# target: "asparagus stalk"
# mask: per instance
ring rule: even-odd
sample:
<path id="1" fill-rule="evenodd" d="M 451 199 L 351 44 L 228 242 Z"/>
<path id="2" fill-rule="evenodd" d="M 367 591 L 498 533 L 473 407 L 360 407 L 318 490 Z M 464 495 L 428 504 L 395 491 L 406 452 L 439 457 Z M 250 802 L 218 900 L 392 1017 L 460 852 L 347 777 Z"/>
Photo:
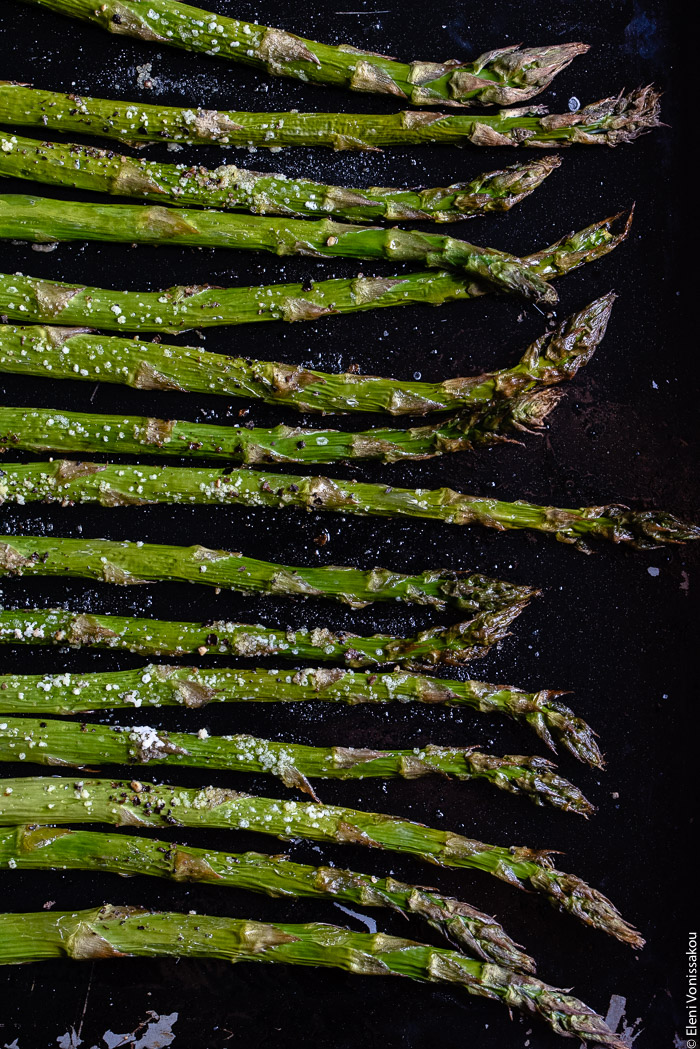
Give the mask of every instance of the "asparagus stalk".
<path id="1" fill-rule="evenodd" d="M 623 1042 L 593 1010 L 564 991 L 549 986 L 531 976 L 498 965 L 382 933 L 359 933 L 326 924 L 264 924 L 256 921 L 152 911 L 141 908 L 106 906 L 85 911 L 0 915 L 0 964 L 14 964 L 68 957 L 79 960 L 136 956 L 215 958 L 233 963 L 243 961 L 338 968 L 363 975 L 401 975 L 413 980 L 463 988 L 468 994 L 495 999 L 530 1014 L 537 1013 L 556 1033 L 623 1049 Z"/>
<path id="2" fill-rule="evenodd" d="M 102 99 L 42 90 L 11 82 L 0 82 L 0 122 L 12 127 L 27 126 L 69 134 L 101 136 L 135 146 L 157 142 L 267 148 L 291 146 L 324 146 L 337 150 L 376 150 L 394 146 L 437 145 L 514 146 L 556 148 L 574 144 L 614 146 L 628 143 L 659 125 L 659 92 L 651 85 L 591 103 L 572 113 L 546 115 L 545 107 L 533 106 L 501 110 L 492 115 L 447 114 L 431 111 L 407 111 L 385 114 L 269 112 L 255 113 L 184 108 Z"/>
<path id="3" fill-rule="evenodd" d="M 8 320 L 84 326 L 89 325 L 107 330 L 175 332 L 195 328 L 283 320 L 291 322 L 410 303 L 437 305 L 450 301 L 462 301 L 488 293 L 489 287 L 452 272 L 433 273 L 428 271 L 389 277 L 363 277 L 326 280 L 310 286 L 298 283 L 221 289 L 208 286 L 177 287 L 155 292 L 124 292 L 47 281 L 15 274 L 0 274 L 0 316 Z M 609 253 L 626 238 L 632 220 L 632 212 L 600 221 L 522 260 L 540 277 L 552 279 Z M 159 374 L 143 376 L 141 384 L 156 389 L 172 389 L 172 384 Z"/>
<path id="4" fill-rule="evenodd" d="M 591 727 L 560 701 L 561 692 L 546 690 L 528 693 L 515 688 L 476 681 L 442 680 L 397 670 L 383 673 L 356 673 L 335 668 L 285 669 L 192 668 L 173 665 L 150 664 L 136 669 L 80 674 L 0 675 L 0 713 L 61 715 L 117 709 L 177 706 L 197 710 L 211 703 L 266 702 L 327 702 L 354 705 L 416 702 L 468 708 L 483 713 L 509 717 L 529 727 L 555 752 L 555 739 L 575 757 L 597 768 L 604 764 Z M 249 655 L 250 633 L 243 644 L 238 639 L 247 628 L 235 624 L 213 623 L 206 626 L 104 616 L 97 622 L 84 622 L 92 617 L 36 610 L 20 619 L 17 613 L 0 612 L 0 642 L 20 641 L 125 648 L 150 655 L 156 645 L 169 654 L 224 654 Z M 326 659 L 331 636 L 327 631 L 305 631 L 305 646 L 296 648 L 300 632 L 286 634 L 260 627 L 252 629 L 274 635 L 257 653 L 268 655 L 283 648 L 284 653 Z M 361 658 L 359 652 L 349 655 L 350 637 L 335 658 L 352 663 Z M 363 640 L 376 661 L 378 638 Z M 31 631 L 26 621 L 31 616 Z"/>
<path id="5" fill-rule="evenodd" d="M 459 900 L 441 895 L 433 890 L 400 882 L 390 877 L 374 877 L 355 871 L 299 864 L 284 857 L 256 853 L 230 854 L 141 837 L 98 832 L 40 827 L 19 826 L 0 830 L 0 869 L 45 869 L 107 871 L 125 876 L 146 875 L 177 881 L 210 883 L 277 897 L 299 897 L 343 902 L 361 907 L 386 907 L 408 916 L 416 914 L 461 949 L 476 957 L 522 972 L 535 972 L 535 962 L 510 937 L 494 918 Z"/>
<path id="6" fill-rule="evenodd" d="M 272 429 L 236 427 L 153 418 L 103 415 L 57 410 L 0 407 L 0 453 L 8 447 L 37 451 L 137 454 L 144 451 L 152 455 L 242 461 L 246 463 L 328 463 L 346 460 L 378 460 L 387 463 L 403 460 L 420 460 L 497 444 L 515 442 L 508 434 L 538 431 L 564 394 L 554 389 L 535 388 L 527 392 L 435 423 L 404 429 L 378 428 L 357 432 L 290 427 L 281 424 Z"/>
<path id="7" fill-rule="evenodd" d="M 366 778 L 409 779 L 438 774 L 464 781 L 482 779 L 500 789 L 526 797 L 540 807 L 546 805 L 587 816 L 595 809 L 578 788 L 554 771 L 554 764 L 544 758 L 515 755 L 498 756 L 478 751 L 475 747 L 457 748 L 431 745 L 407 750 L 382 750 L 336 746 L 328 748 L 262 739 L 244 734 L 210 737 L 204 729 L 199 734 L 166 732 L 147 725 L 131 727 L 56 721 L 41 722 L 34 718 L 10 718 L 0 722 L 0 762 L 28 761 L 39 764 L 85 768 L 92 765 L 169 765 L 271 774 L 279 778 L 285 786 L 298 789 L 320 801 L 308 779 L 361 780 Z"/>
<path id="8" fill-rule="evenodd" d="M 29 575 L 90 578 L 119 585 L 130 585 L 153 581 L 186 581 L 243 592 L 261 592 L 279 595 L 326 597 L 360 609 L 376 601 L 401 601 L 411 604 L 426 605 L 441 611 L 448 608 L 493 609 L 495 618 L 484 624 L 486 632 L 495 625 L 499 634 L 520 612 L 526 602 L 519 588 L 478 574 L 449 570 L 431 570 L 415 575 L 407 575 L 380 568 L 365 571 L 347 566 L 294 567 L 257 560 L 232 551 L 210 549 L 199 545 L 187 547 L 101 539 L 48 539 L 44 537 L 8 536 L 0 544 L 0 575 Z"/>
<path id="9" fill-rule="evenodd" d="M 0 500 L 22 504 L 35 501 L 116 507 L 158 504 L 288 507 L 356 515 L 420 518 L 467 526 L 476 524 L 501 531 L 526 529 L 553 534 L 557 540 L 590 552 L 589 539 L 603 539 L 645 550 L 666 543 L 681 543 L 700 538 L 700 525 L 685 522 L 665 510 L 633 510 L 618 504 L 566 509 L 517 501 L 511 502 L 465 494 L 448 488 L 415 490 L 332 478 L 227 468 L 219 469 L 61 461 L 4 464 L 0 481 Z M 27 567 L 31 573 L 53 575 L 58 569 L 48 561 Z M 74 574 L 95 577 L 95 568 L 80 564 Z M 23 548 L 10 540 L 10 559 Z M 134 568 L 145 560 L 142 554 L 131 560 Z M 48 550 L 66 540 L 48 540 Z M 84 541 L 81 547 L 89 557 L 93 551 Z M 74 566 L 69 554 L 65 562 L 73 573 Z M 149 567 L 144 568 L 145 578 L 154 578 Z M 4 564 L 0 553 L 0 572 Z"/>
<path id="10" fill-rule="evenodd" d="M 119 383 L 139 389 L 163 389 L 257 399 L 319 413 L 386 411 L 394 415 L 423 415 L 433 412 L 481 408 L 505 397 L 517 404 L 530 403 L 517 400 L 537 387 L 548 386 L 570 378 L 588 362 L 604 335 L 615 296 L 609 292 L 533 342 L 516 366 L 475 376 L 430 383 L 381 378 L 350 373 L 330 374 L 274 362 L 228 357 L 201 349 L 142 342 L 130 339 L 97 335 L 85 329 L 72 330 L 52 327 L 0 325 L 0 372 L 56 378 Z M 26 427 L 13 422 L 3 408 L 2 443 L 12 444 L 25 435 L 35 413 L 25 411 Z M 192 454 L 190 435 L 180 435 L 176 422 L 170 442 L 184 436 Z M 203 428 L 198 428 L 195 443 L 207 442 Z M 223 439 L 218 435 L 209 446 L 209 455 Z M 54 414 L 54 429 L 66 413 Z M 257 440 L 242 433 L 241 438 L 250 442 Z M 527 425 L 522 416 L 517 422 Z"/>
<path id="11" fill-rule="evenodd" d="M 496 212 L 505 212 L 531 194 L 562 162 L 555 153 L 529 162 L 477 175 L 474 179 L 444 187 L 405 189 L 387 187 L 347 188 L 276 174 L 255 172 L 227 164 L 209 170 L 199 165 L 173 164 L 149 161 L 77 144 L 48 143 L 0 131 L 0 175 L 37 181 L 45 184 L 147 199 L 155 202 L 249 211 L 257 214 L 314 217 L 321 213 L 358 223 L 382 220 L 452 222 Z"/>
<path id="12" fill-rule="evenodd" d="M 97 24 L 110 32 L 222 58 L 266 71 L 270 74 L 358 91 L 393 95 L 417 105 L 438 103 L 450 106 L 467 106 L 477 102 L 505 105 L 530 98 L 542 91 L 576 56 L 588 52 L 588 45 L 578 42 L 523 49 L 516 44 L 492 50 L 467 63 L 451 60 L 441 63 L 421 61 L 402 63 L 391 57 L 345 45 L 326 45 L 281 30 L 243 21 L 170 0 L 112 0 L 97 7 L 92 0 L 28 0 L 54 11 Z"/>
<path id="13" fill-rule="evenodd" d="M 349 667 L 379 667 L 394 662 L 413 670 L 439 666 L 457 666 L 485 655 L 490 647 L 508 636 L 508 627 L 525 606 L 527 596 L 516 602 L 514 595 L 518 589 L 528 596 L 534 593 L 525 587 L 512 587 L 510 598 L 496 592 L 498 584 L 494 579 L 493 594 L 472 593 L 472 601 L 503 602 L 503 607 L 492 612 L 482 612 L 467 622 L 424 630 L 414 638 L 399 638 L 389 635 L 361 638 L 344 630 L 335 635 L 325 627 L 286 629 L 242 623 L 229 623 L 212 620 L 206 623 L 180 623 L 154 619 L 136 619 L 130 616 L 77 615 L 59 608 L 31 608 L 18 612 L 0 611 L 0 642 L 4 644 L 58 644 L 72 647 L 121 648 L 147 656 L 229 655 L 255 660 L 265 656 L 281 656 L 285 659 L 310 659 L 343 663 Z M 530 715 L 536 732 L 546 738 L 539 726 L 537 707 L 527 704 L 522 710 L 523 715 Z M 325 682 L 339 675 L 342 671 L 320 669 L 318 682 Z M 184 686 L 193 705 L 197 694 L 203 703 L 206 692 Z M 417 686 L 425 702 L 430 702 L 432 679 L 426 679 L 431 685 Z M 406 685 L 408 699 L 412 689 Z M 382 695 L 381 687 L 373 695 Z M 520 709 L 518 700 L 512 705 Z"/>
<path id="14" fill-rule="evenodd" d="M 0 239 L 21 239 L 45 244 L 76 240 L 193 247 L 208 247 L 269 252 L 278 256 L 298 254 L 324 258 L 380 259 L 438 268 L 453 268 L 477 280 L 484 280 L 498 289 L 543 303 L 557 302 L 557 292 L 522 260 L 491 248 L 484 248 L 441 234 L 391 228 L 342 224 L 327 218 L 316 220 L 266 217 L 209 210 L 173 209 L 155 205 L 74 202 L 14 194 L 0 195 Z"/>
<path id="15" fill-rule="evenodd" d="M 548 851 L 489 845 L 450 831 L 437 830 L 399 817 L 310 802 L 285 801 L 212 787 L 202 789 L 175 787 L 141 782 L 91 779 L 76 782 L 75 778 L 4 778 L 4 791 L 0 791 L 0 826 L 28 823 L 104 823 L 120 826 L 174 826 L 216 828 L 242 828 L 286 839 L 300 838 L 335 843 L 360 844 L 414 856 L 434 865 L 481 870 L 514 886 L 542 893 L 556 909 L 572 914 L 584 923 L 598 928 L 637 948 L 645 942 L 604 896 L 576 876 L 554 869 Z"/>

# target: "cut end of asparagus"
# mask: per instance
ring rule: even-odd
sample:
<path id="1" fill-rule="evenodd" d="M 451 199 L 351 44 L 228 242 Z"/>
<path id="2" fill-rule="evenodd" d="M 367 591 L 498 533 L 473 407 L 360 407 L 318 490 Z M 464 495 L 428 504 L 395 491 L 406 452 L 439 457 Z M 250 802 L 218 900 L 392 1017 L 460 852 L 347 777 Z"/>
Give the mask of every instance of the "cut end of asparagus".
<path id="1" fill-rule="evenodd" d="M 506 106 L 514 103 L 526 101 L 546 88 L 557 74 L 569 65 L 573 59 L 589 50 L 589 45 L 578 42 L 520 49 L 518 45 L 486 53 L 469 65 L 469 73 L 458 66 L 450 77 L 449 84 L 450 93 L 455 103 L 466 105 L 477 103 Z M 479 78 L 479 72 L 486 67 L 495 79 L 491 82 Z M 478 89 L 478 96 L 472 99 L 475 89 Z"/>
<path id="2" fill-rule="evenodd" d="M 585 924 L 605 930 L 608 934 L 636 949 L 644 948 L 645 941 L 638 931 L 623 919 L 616 907 L 601 893 L 575 875 L 544 867 L 530 875 L 529 881 L 532 887 L 548 895 L 553 906 L 576 917 Z"/>

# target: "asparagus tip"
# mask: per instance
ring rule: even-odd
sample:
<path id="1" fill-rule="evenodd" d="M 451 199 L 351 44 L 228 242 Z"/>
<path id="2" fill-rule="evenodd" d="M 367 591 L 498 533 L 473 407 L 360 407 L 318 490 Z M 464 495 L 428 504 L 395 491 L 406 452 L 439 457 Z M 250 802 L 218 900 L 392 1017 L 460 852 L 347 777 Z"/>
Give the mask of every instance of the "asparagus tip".
<path id="1" fill-rule="evenodd" d="M 573 42 L 522 49 L 519 45 L 511 45 L 496 51 L 488 52 L 469 64 L 471 68 L 470 72 L 463 72 L 461 67 L 456 67 L 450 78 L 450 92 L 455 104 L 470 105 L 474 102 L 505 106 L 525 101 L 545 89 L 559 72 L 568 66 L 574 58 L 589 51 L 589 45 L 579 42 Z M 483 80 L 476 100 L 468 96 L 474 92 L 475 78 L 485 66 L 499 78 L 487 84 Z"/>
<path id="2" fill-rule="evenodd" d="M 555 907 L 571 914 L 585 924 L 601 929 L 620 941 L 636 949 L 644 948 L 645 941 L 639 932 L 623 918 L 615 906 L 600 892 L 575 875 L 544 866 L 529 877 L 531 886 L 546 893 Z"/>
<path id="3" fill-rule="evenodd" d="M 604 517 L 609 519 L 609 524 L 600 529 L 600 534 L 616 543 L 628 543 L 635 548 L 641 550 L 656 549 L 660 544 L 671 543 L 678 544 L 700 539 L 700 525 L 684 521 L 670 512 L 654 510 L 642 511 L 633 511 L 622 505 L 613 504 L 603 507 L 588 508 L 591 517 Z"/>

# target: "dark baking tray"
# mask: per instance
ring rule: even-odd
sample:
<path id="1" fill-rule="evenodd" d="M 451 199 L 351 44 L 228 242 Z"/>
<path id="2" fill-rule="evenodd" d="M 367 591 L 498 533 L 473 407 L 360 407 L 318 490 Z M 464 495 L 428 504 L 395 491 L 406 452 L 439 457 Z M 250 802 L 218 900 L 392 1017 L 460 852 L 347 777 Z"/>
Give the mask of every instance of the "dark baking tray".
<path id="1" fill-rule="evenodd" d="M 679 904 L 682 846 L 685 719 L 691 681 L 688 651 L 695 551 L 680 548 L 641 553 L 601 545 L 590 558 L 545 537 L 284 511 L 168 508 L 106 510 L 29 507 L 0 509 L 1 532 L 114 537 L 227 546 L 263 557 L 301 563 L 472 567 L 544 589 L 498 652 L 470 668 L 473 677 L 573 690 L 572 705 L 598 729 L 609 761 L 606 773 L 595 773 L 562 756 L 561 766 L 601 807 L 588 823 L 474 786 L 438 781 L 381 784 L 322 784 L 321 797 L 438 823 L 493 842 L 525 843 L 564 850 L 561 864 L 607 892 L 650 941 L 640 954 L 555 913 L 543 901 L 478 874 L 428 869 L 406 859 L 348 847 L 283 846 L 290 855 L 428 882 L 495 912 L 539 960 L 542 977 L 569 987 L 605 1014 L 612 994 L 625 997 L 627 1025 L 643 1028 L 635 1049 L 665 1046 L 682 1033 L 680 973 L 686 948 Z M 573 506 L 617 500 L 644 507 L 658 504 L 691 517 L 697 509 L 694 359 L 681 272 L 686 216 L 681 206 L 680 83 L 673 80 L 682 7 L 661 2 L 505 2 L 489 5 L 354 0 L 330 5 L 217 0 L 209 6 L 332 42 L 343 40 L 407 57 L 467 56 L 506 43 L 582 39 L 594 47 L 559 77 L 542 99 L 556 111 L 652 80 L 664 87 L 664 128 L 625 149 L 571 149 L 547 184 L 511 214 L 457 227 L 457 233 L 522 254 L 637 201 L 632 236 L 616 253 L 558 282 L 561 317 L 613 288 L 619 293 L 608 336 L 557 412 L 547 434 L 510 447 L 418 465 L 338 467 L 336 474 L 470 490 Z M 261 966 L 136 960 L 79 965 L 58 962 L 1 971 L 0 1043 L 27 1049 L 56 1045 L 113 1046 L 109 1032 L 126 1033 L 122 1045 L 178 1044 L 192 1049 L 387 1046 L 415 1049 L 520 1046 L 547 1049 L 561 1043 L 540 1024 L 485 1001 L 405 981 Z M 0 8 L 1 77 L 96 95 L 246 109 L 305 108 L 391 111 L 392 101 L 274 80 L 225 63 L 138 44 L 9 0 Z M 339 370 L 355 363 L 366 372 L 435 378 L 508 364 L 546 325 L 543 314 L 512 302 L 492 299 L 455 306 L 385 311 L 294 326 L 279 324 L 207 332 L 206 348 Z M 425 709 L 287 709 L 249 705 L 192 713 L 163 710 L 158 723 L 171 728 L 241 731 L 318 743 L 413 745 L 424 742 L 479 743 L 497 752 L 543 752 L 534 736 L 496 719 Z M 46 254 L 2 243 L 4 270 L 134 289 L 203 281 L 244 284 L 355 273 L 357 266 L 219 252 L 73 244 Z M 326 603 L 263 600 L 175 585 L 121 589 L 70 582 L 2 580 L 2 601 L 9 607 L 38 604 L 197 619 L 224 617 L 278 624 L 308 623 L 364 630 L 414 628 L 437 620 L 402 608 L 355 612 Z M 265 919 L 334 921 L 361 929 L 364 925 L 330 905 L 274 900 L 219 890 L 79 873 L 1 873 L 2 906 L 12 910 L 65 909 L 112 901 Z M 228 151 L 232 162 L 349 184 L 445 184 L 517 159 L 512 150 L 426 149 L 371 154 Z M 113 387 L 2 377 L 4 403 L 238 421 L 243 402 L 139 392 Z M 128 654 L 23 650 L 0 652 L 6 670 L 98 669 L 136 664 Z M 280 850 L 275 842 L 255 835 L 177 832 L 177 838 L 218 848 Z M 206 777 L 219 784 L 273 794 L 283 791 L 272 779 L 219 774 Z M 291 413 L 253 403 L 245 420 L 261 425 L 300 421 Z M 369 912 L 384 930 L 426 938 L 426 930 L 387 913 Z M 216 165 L 223 152 L 191 149 L 176 158 Z M 139 91 L 137 66 L 150 62 L 155 89 Z M 195 785 L 204 774 L 183 770 L 177 779 Z M 159 1041 L 149 1011 L 166 1018 Z M 45 192 L 27 184 L 6 184 L 5 190 Z M 331 538 L 323 548 L 312 542 L 325 529 Z M 392 267 L 364 265 L 365 272 L 390 273 Z"/>

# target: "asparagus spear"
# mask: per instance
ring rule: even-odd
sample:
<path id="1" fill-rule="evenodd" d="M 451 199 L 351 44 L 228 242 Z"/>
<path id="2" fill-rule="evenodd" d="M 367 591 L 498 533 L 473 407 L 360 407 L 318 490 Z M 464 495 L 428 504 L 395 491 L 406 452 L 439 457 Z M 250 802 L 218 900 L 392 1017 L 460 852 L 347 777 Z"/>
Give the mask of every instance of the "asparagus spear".
<path id="1" fill-rule="evenodd" d="M 680 543 L 700 538 L 700 525 L 685 522 L 665 510 L 632 510 L 618 504 L 566 509 L 518 501 L 510 502 L 460 493 L 448 488 L 415 490 L 332 478 L 229 468 L 215 469 L 62 461 L 4 464 L 0 481 L 0 500 L 24 504 L 33 501 L 90 504 L 112 507 L 164 504 L 288 507 L 355 515 L 423 518 L 467 526 L 477 524 L 502 531 L 525 529 L 554 534 L 555 538 L 590 553 L 589 539 L 604 539 L 642 549 L 653 549 L 663 543 Z M 72 573 L 94 578 L 93 566 L 74 565 L 69 553 L 65 563 Z M 50 575 L 62 570 L 49 561 L 27 567 L 29 572 Z M 142 554 L 131 560 L 134 568 L 149 559 Z M 50 550 L 66 540 L 48 540 Z M 10 549 L 20 553 L 22 548 L 11 539 Z M 81 547 L 89 557 L 94 551 L 84 542 Z M 149 564 L 141 574 L 154 579 Z"/>
<path id="2" fill-rule="evenodd" d="M 264 924 L 257 921 L 153 911 L 140 908 L 107 905 L 87 911 L 0 915 L 0 964 L 14 964 L 66 957 L 81 960 L 135 956 L 154 956 L 214 958 L 233 963 L 241 961 L 331 967 L 366 975 L 401 975 L 413 980 L 463 988 L 468 994 L 495 999 L 530 1014 L 537 1013 L 556 1033 L 623 1049 L 623 1042 L 593 1010 L 564 991 L 545 984 L 533 977 L 489 962 L 478 961 L 451 951 L 380 933 L 359 933 L 326 924 Z"/>
<path id="3" fill-rule="evenodd" d="M 42 90 L 11 82 L 0 82 L 0 122 L 13 127 L 30 126 L 72 134 L 101 136 L 135 146 L 151 142 L 160 142 L 266 148 L 290 146 L 325 146 L 337 150 L 375 150 L 393 146 L 404 147 L 425 144 L 556 148 L 572 144 L 616 146 L 633 140 L 659 125 L 659 92 L 651 85 L 591 103 L 572 113 L 545 115 L 545 107 L 533 106 L 501 110 L 492 115 L 447 114 L 431 111 L 406 111 L 380 115 L 372 114 L 273 112 L 254 113 L 184 108 L 102 99 Z"/>
<path id="4" fill-rule="evenodd" d="M 604 335 L 615 296 L 609 292 L 533 342 L 516 366 L 473 377 L 449 379 L 439 383 L 395 380 L 348 373 L 335 375 L 272 362 L 229 357 L 199 349 L 153 343 L 141 344 L 138 340 L 97 335 L 84 328 L 74 330 L 51 327 L 0 325 L 0 372 L 58 378 L 119 383 L 141 389 L 165 389 L 259 399 L 308 411 L 327 413 L 373 411 L 418 415 L 464 408 L 482 408 L 494 400 L 516 399 L 539 386 L 547 386 L 570 378 L 588 362 Z M 2 442 L 12 444 L 27 430 L 4 416 Z M 178 440 L 177 422 L 170 439 Z M 198 429 L 197 442 L 204 439 L 204 430 Z M 34 413 L 24 415 L 29 425 Z M 60 426 L 61 413 L 53 425 Z"/>
<path id="5" fill-rule="evenodd" d="M 73 202 L 15 194 L 0 195 L 0 239 L 19 239 L 42 243 L 82 240 L 141 244 L 238 249 L 269 252 L 278 256 L 297 254 L 331 258 L 344 257 L 363 260 L 385 259 L 437 268 L 453 268 L 473 278 L 485 281 L 498 289 L 542 303 L 556 303 L 557 292 L 524 262 L 511 254 L 479 246 L 441 234 L 410 230 L 339 223 L 327 218 L 316 220 L 266 217 L 209 210 L 175 209 L 154 205 Z"/>
<path id="6" fill-rule="evenodd" d="M 77 144 L 48 143 L 0 131 L 0 175 L 27 179 L 47 184 L 176 204 L 249 211 L 258 214 L 315 217 L 320 213 L 355 222 L 382 220 L 452 222 L 491 213 L 507 211 L 534 191 L 562 161 L 555 153 L 532 161 L 478 175 L 474 179 L 448 186 L 419 189 L 401 189 L 388 187 L 346 188 L 283 175 L 246 170 L 227 163 L 212 170 L 199 165 L 173 164 L 149 161 Z"/>
<path id="7" fill-rule="evenodd" d="M 397 670 L 384 673 L 356 673 L 335 668 L 283 669 L 196 668 L 151 664 L 136 669 L 80 674 L 0 675 L 0 713 L 30 714 L 75 714 L 87 711 L 172 706 L 198 710 L 210 703 L 265 702 L 324 702 L 349 704 L 411 702 L 470 708 L 483 713 L 507 716 L 533 729 L 555 751 L 555 738 L 576 758 L 598 768 L 604 764 L 591 727 L 560 701 L 561 692 L 549 690 L 528 693 L 512 687 L 467 680 L 437 679 Z M 248 628 L 226 623 L 211 623 L 205 626 L 105 616 L 92 617 L 34 610 L 28 613 L 0 612 L 0 643 L 17 641 L 125 648 L 150 655 L 156 646 L 170 654 L 221 654 L 250 655 L 251 634 L 243 635 Z M 362 658 L 358 650 L 347 652 L 354 639 L 347 638 L 342 654 L 328 655 L 326 650 L 342 647 L 327 631 L 305 631 L 305 646 L 297 647 L 300 632 L 281 632 L 259 627 L 252 630 L 264 632 L 266 645 L 260 645 L 258 656 L 279 653 L 340 660 L 353 665 Z M 378 639 L 360 639 L 373 654 L 363 658 L 377 660 Z"/>
<path id="8" fill-rule="evenodd" d="M 509 584 L 474 573 L 448 570 L 430 570 L 413 576 L 378 568 L 367 571 L 349 567 L 294 567 L 257 560 L 232 551 L 210 549 L 199 545 L 187 547 L 101 539 L 51 539 L 29 536 L 7 536 L 0 544 L 0 575 L 57 575 L 61 577 L 93 578 L 120 585 L 131 585 L 151 581 L 186 581 L 238 591 L 271 593 L 277 595 L 326 597 L 360 609 L 376 601 L 398 601 L 428 606 L 441 611 L 447 608 L 489 608 L 498 610 L 485 626 L 486 631 L 496 625 L 500 632 L 523 610 L 523 601 Z"/>
<path id="9" fill-rule="evenodd" d="M 459 900 L 441 895 L 433 890 L 400 882 L 390 877 L 374 877 L 359 872 L 328 867 L 314 867 L 293 862 L 286 857 L 254 853 L 230 854 L 141 837 L 98 832 L 40 827 L 19 826 L 0 830 L 0 869 L 74 869 L 113 872 L 124 876 L 145 875 L 178 881 L 210 883 L 277 897 L 301 897 L 343 902 L 362 907 L 387 907 L 406 915 L 418 915 L 458 947 L 477 957 L 523 972 L 535 972 L 535 962 L 509 936 L 494 918 Z"/>
<path id="10" fill-rule="evenodd" d="M 75 614 L 61 610 L 0 611 L 0 643 L 62 644 L 78 647 L 120 648 L 149 655 L 230 654 L 246 658 L 279 655 L 290 659 L 299 657 L 344 663 L 348 667 L 379 667 L 388 663 L 398 663 L 409 669 L 426 669 L 440 665 L 457 666 L 486 654 L 490 648 L 508 635 L 508 627 L 528 602 L 525 597 L 519 602 L 485 589 L 481 592 L 473 591 L 471 604 L 504 602 L 499 610 L 478 613 L 473 619 L 446 627 L 431 628 L 409 638 L 388 635 L 358 636 L 348 632 L 333 633 L 326 628 L 287 630 L 247 624 L 213 621 L 204 624 L 164 621 L 107 615 Z M 533 708 L 528 707 L 527 713 L 537 718 Z M 320 675 L 339 673 L 320 670 Z"/>
<path id="11" fill-rule="evenodd" d="M 439 422 L 406 429 L 378 428 L 357 432 L 290 427 L 281 424 L 272 429 L 236 427 L 153 418 L 100 415 L 59 410 L 0 407 L 0 453 L 9 447 L 35 451 L 139 453 L 144 451 L 152 455 L 243 461 L 247 463 L 273 462 L 328 463 L 347 459 L 380 461 L 419 460 L 501 443 L 514 443 L 508 434 L 541 430 L 548 415 L 564 395 L 558 390 L 536 387 L 523 394 L 467 411 Z"/>
<path id="12" fill-rule="evenodd" d="M 9 718 L 0 722 L 0 762 L 15 762 L 23 759 L 33 763 L 81 768 L 103 764 L 169 765 L 265 773 L 278 777 L 285 786 L 296 788 L 319 800 L 308 778 L 348 780 L 410 778 L 439 774 L 461 780 L 483 779 L 499 789 L 527 797 L 538 806 L 550 805 L 561 810 L 589 816 L 595 809 L 578 788 L 554 771 L 555 766 L 545 758 L 516 755 L 497 756 L 478 751 L 475 747 L 454 748 L 431 745 L 407 750 L 382 750 L 346 747 L 318 747 L 263 739 L 243 734 L 210 738 L 205 729 L 198 734 L 165 732 L 148 725 L 130 727 L 55 721 L 41 722 L 34 718 Z"/>
<path id="13" fill-rule="evenodd" d="M 361 844 L 410 855 L 439 866 L 478 869 L 520 888 L 528 888 L 544 894 L 556 909 L 572 914 L 584 923 L 598 928 L 637 948 L 645 942 L 604 896 L 576 876 L 552 868 L 549 851 L 488 845 L 449 831 L 443 831 L 391 815 L 365 812 L 343 807 L 254 796 L 216 787 L 186 788 L 132 781 L 43 777 L 3 779 L 4 790 L 0 792 L 0 826 L 28 823 L 104 823 L 120 826 L 172 826 L 250 829 L 286 840 L 298 838 L 335 843 Z"/>
<path id="14" fill-rule="evenodd" d="M 23 323 L 42 322 L 93 326 L 108 330 L 175 332 L 187 329 L 278 320 L 314 320 L 326 315 L 349 313 L 414 302 L 437 305 L 450 301 L 461 301 L 486 294 L 489 286 L 467 280 L 464 276 L 449 272 L 434 273 L 427 271 L 391 277 L 363 277 L 323 281 L 311 286 L 298 283 L 221 289 L 208 286 L 176 287 L 157 292 L 135 292 L 115 291 L 56 282 L 17 275 L 0 274 L 0 316 Z M 609 253 L 626 238 L 632 220 L 632 212 L 600 221 L 522 260 L 539 276 L 552 279 Z M 142 376 L 142 387 L 173 389 L 171 382 L 157 374 Z"/>
<path id="15" fill-rule="evenodd" d="M 442 63 L 419 61 L 404 64 L 390 57 L 347 45 L 330 46 L 281 30 L 243 21 L 170 0 L 111 0 L 96 7 L 94 0 L 28 0 L 49 9 L 96 24 L 110 32 L 222 58 L 263 70 L 270 74 L 358 91 L 393 95 L 417 105 L 438 103 L 450 106 L 470 105 L 477 102 L 505 105 L 530 98 L 542 91 L 576 56 L 587 52 L 589 46 L 578 42 L 523 49 L 516 44 L 492 50 L 467 63 L 451 60 Z"/>

